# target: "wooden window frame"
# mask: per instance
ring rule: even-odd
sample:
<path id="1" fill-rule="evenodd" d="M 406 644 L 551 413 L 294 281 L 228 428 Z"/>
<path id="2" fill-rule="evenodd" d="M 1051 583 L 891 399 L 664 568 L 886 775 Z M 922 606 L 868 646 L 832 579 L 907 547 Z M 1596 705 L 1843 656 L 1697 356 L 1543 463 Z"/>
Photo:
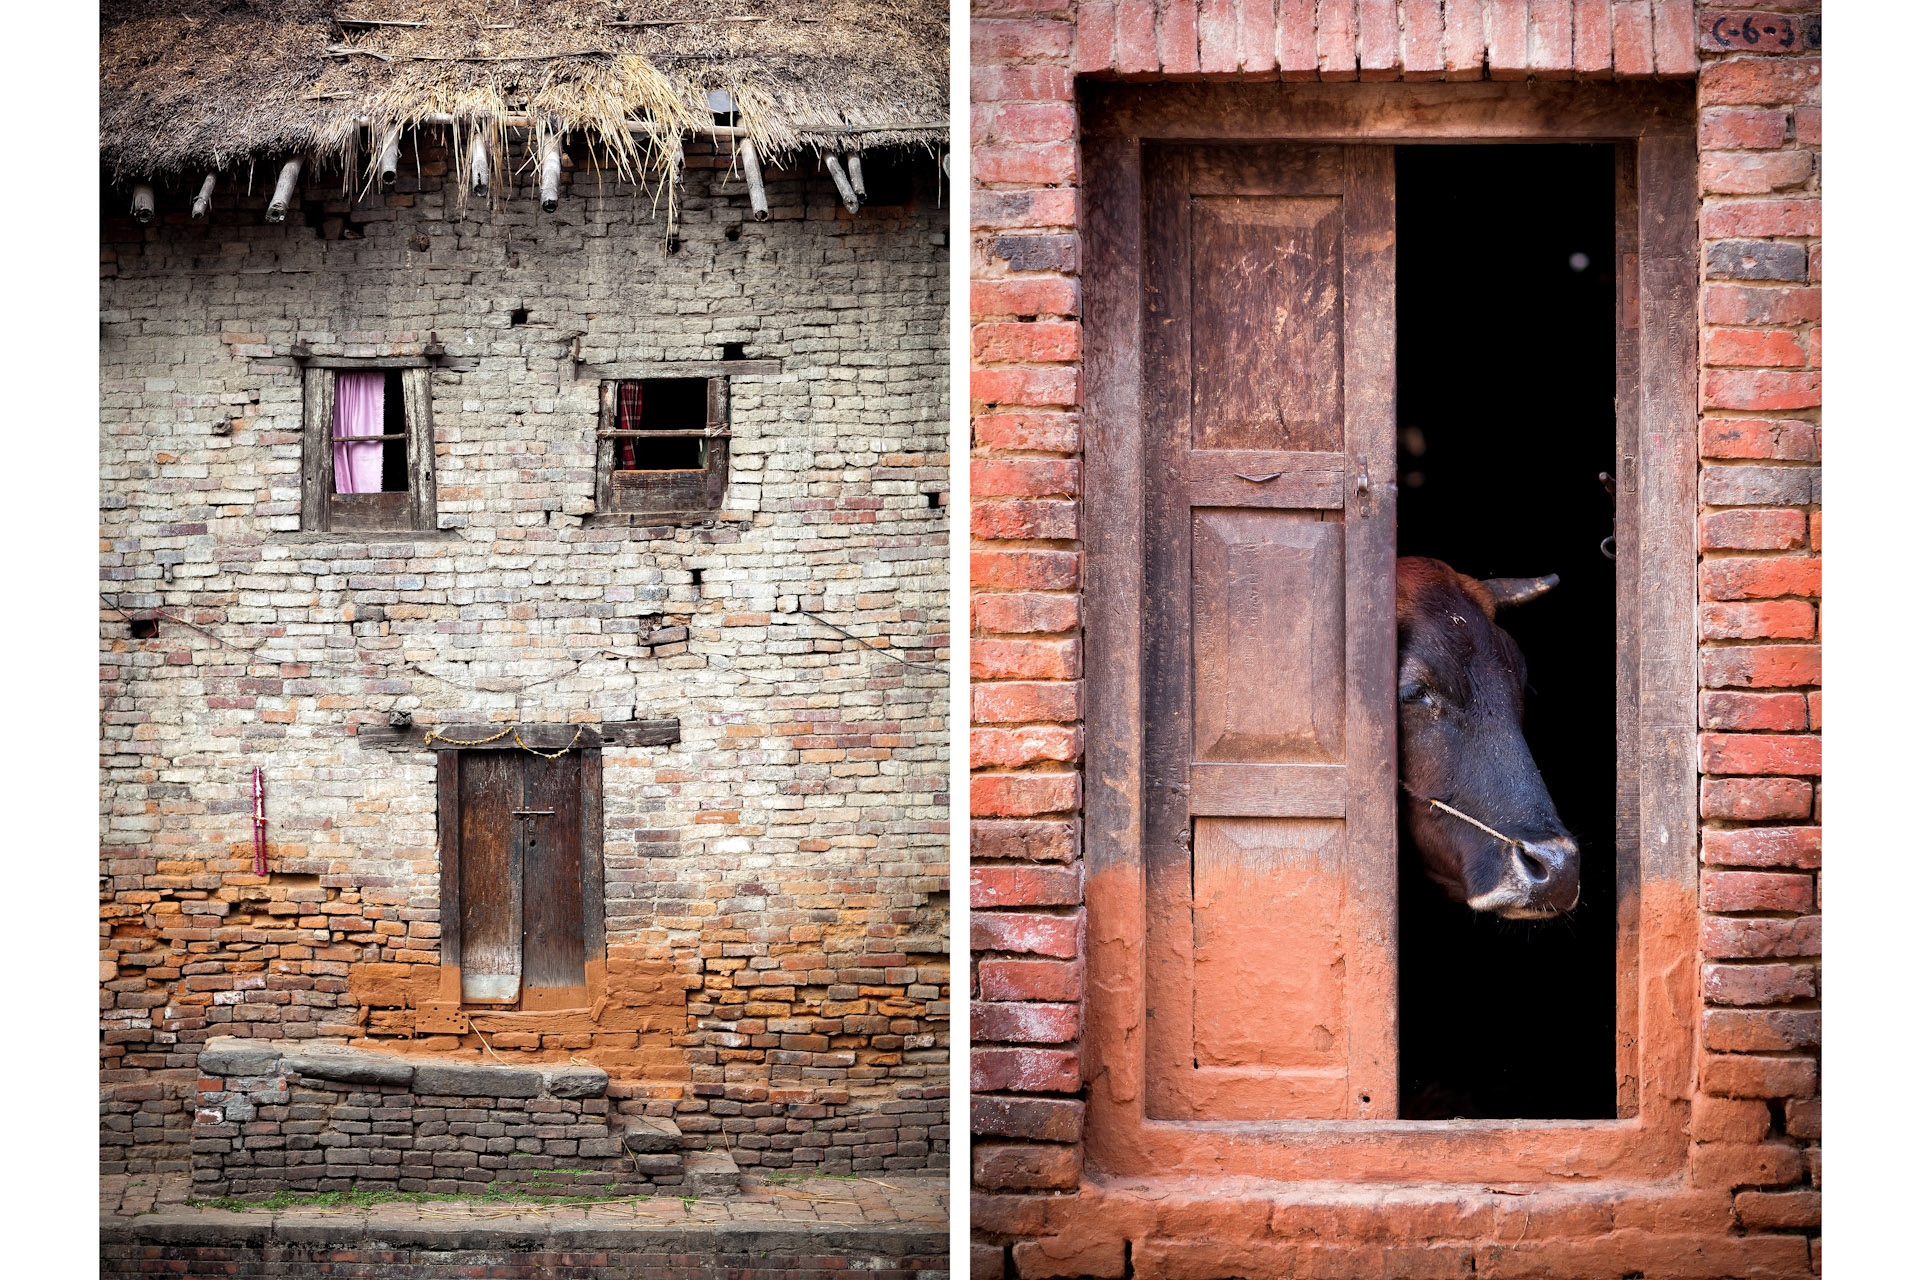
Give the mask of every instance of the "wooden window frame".
<path id="1" fill-rule="evenodd" d="M 521 750 L 511 733 L 496 743 L 436 751 L 439 849 L 440 998 L 460 1002 L 464 1008 L 502 1016 L 549 1012 L 556 1008 L 586 1008 L 604 991 L 606 950 L 604 910 L 602 763 L 600 750 L 575 748 L 581 762 L 579 830 L 581 889 L 586 986 L 574 999 L 558 990 L 544 996 L 523 987 L 514 1006 L 461 1000 L 461 829 L 460 770 L 462 758 L 480 750 Z M 553 750 L 569 741 L 558 726 L 525 726 L 519 735 L 541 750 Z M 453 729 L 447 734 L 471 741 Z"/>
<path id="2" fill-rule="evenodd" d="M 601 382 L 596 455 L 596 514 L 615 517 L 707 518 L 724 507 L 730 460 L 730 384 L 728 375 L 700 369 L 676 370 L 669 367 L 656 372 L 607 378 Z M 617 387 L 624 382 L 643 382 L 667 379 L 704 379 L 707 385 L 706 422 L 703 429 L 637 432 L 639 438 L 695 435 L 706 447 L 704 505 L 694 506 L 675 501 L 648 501 L 644 489 L 620 489 L 613 483 L 616 442 L 625 435 L 618 430 Z"/>
<path id="3" fill-rule="evenodd" d="M 1692 83 L 1117 84 L 1082 81 L 1085 237 L 1084 484 L 1086 731 L 1084 831 L 1088 928 L 1084 1069 L 1090 1087 L 1085 1143 L 1089 1165 L 1113 1176 L 1249 1176 L 1288 1180 L 1560 1182 L 1575 1165 L 1583 1178 L 1653 1180 L 1684 1172 L 1698 1005 L 1695 566 L 1697 275 L 1694 96 Z M 1617 572 L 1617 1120 L 1303 1120 L 1238 1122 L 1163 1120 L 1147 1115 L 1143 728 L 1144 504 L 1142 334 L 1142 143 L 1185 142 L 1485 143 L 1608 142 L 1616 145 Z"/>
<path id="4" fill-rule="evenodd" d="M 430 369 L 425 358 L 309 358 L 302 361 L 303 411 L 301 491 L 301 527 L 304 532 L 374 533 L 434 531 L 437 527 Z M 336 500 L 360 495 L 335 495 L 332 435 L 336 378 L 338 372 L 370 372 L 392 369 L 401 370 L 409 484 L 404 506 L 406 523 L 370 523 L 356 517 L 351 505 Z"/>

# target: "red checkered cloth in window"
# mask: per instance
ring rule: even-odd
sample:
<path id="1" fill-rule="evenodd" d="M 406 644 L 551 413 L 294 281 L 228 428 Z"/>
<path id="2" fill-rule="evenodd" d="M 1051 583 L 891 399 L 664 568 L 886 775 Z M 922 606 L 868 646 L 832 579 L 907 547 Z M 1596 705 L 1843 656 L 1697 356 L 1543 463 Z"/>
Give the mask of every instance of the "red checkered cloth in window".
<path id="1" fill-rule="evenodd" d="M 642 384 L 637 381 L 623 381 L 617 385 L 617 430 L 641 430 Z M 637 470 L 636 441 L 630 437 L 619 440 L 620 456 L 624 464 L 620 469 Z"/>

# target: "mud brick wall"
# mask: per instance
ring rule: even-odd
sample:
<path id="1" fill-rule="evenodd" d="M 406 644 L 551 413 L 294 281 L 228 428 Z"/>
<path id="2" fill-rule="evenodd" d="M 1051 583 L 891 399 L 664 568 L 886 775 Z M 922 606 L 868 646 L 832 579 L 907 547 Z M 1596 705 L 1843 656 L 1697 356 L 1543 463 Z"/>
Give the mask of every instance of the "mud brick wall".
<path id="1" fill-rule="evenodd" d="M 544 216 L 524 185 L 463 204 L 435 134 L 406 141 L 396 190 L 349 200 L 337 172 L 311 172 L 285 225 L 266 225 L 261 185 L 224 177 L 208 223 L 187 219 L 191 191 L 163 183 L 153 225 L 130 220 L 123 191 L 103 196 L 101 383 L 101 1029 L 104 1168 L 130 1172 L 186 1169 L 198 1049 L 216 1034 L 485 1059 L 480 1039 L 415 1025 L 440 961 L 434 756 L 365 749 L 355 735 L 405 710 L 420 727 L 491 721 L 560 725 L 679 718 L 679 744 L 603 751 L 605 927 L 617 990 L 592 1014 L 493 1028 L 491 1052 L 548 1064 L 581 1057 L 610 1071 L 616 1088 L 734 1142 L 741 1161 L 851 1171 L 939 1164 L 947 1135 L 946 209 L 931 157 L 911 161 L 910 198 L 848 215 L 813 162 L 769 172 L 770 222 L 750 221 L 744 186 L 711 147 L 689 146 L 675 241 L 667 243 L 664 203 L 569 154 L 560 211 Z M 300 534 L 301 346 L 320 356 L 420 355 L 436 340 L 447 354 L 430 372 L 439 527 L 404 536 Z M 779 369 L 731 376 L 732 463 L 724 510 L 703 522 L 635 528 L 594 519 L 599 369 L 721 357 L 727 343 Z M 270 873 L 252 874 L 250 771 L 266 772 Z M 136 639 L 122 614 L 162 618 L 157 637 Z M 802 609 L 868 641 L 850 642 Z"/>
<path id="2" fill-rule="evenodd" d="M 972 409 L 972 1059 L 976 1277 L 1354 1274 L 1495 1272 L 1501 1262 L 1573 1274 L 1802 1274 L 1819 1265 L 1819 807 L 1820 73 L 1817 4 L 1578 0 L 1274 0 L 1229 8 L 1192 1 L 1082 0 L 1078 5 L 977 0 L 973 10 Z M 1264 1202 L 1236 1215 L 1210 1205 L 1130 1217 L 1081 1167 L 1081 1008 L 1085 927 L 1081 890 L 1080 349 L 1078 77 L 1303 81 L 1689 78 L 1697 84 L 1700 236 L 1699 703 L 1701 989 L 1691 992 L 1699 1052 L 1686 1197 L 1536 1213 L 1522 1255 L 1472 1248 L 1500 1224 L 1430 1219 L 1368 1187 L 1375 1209 L 1301 1203 L 1286 1212 L 1319 1226 L 1347 1212 L 1335 1234 L 1373 1244 L 1285 1243 L 1281 1211 Z"/>

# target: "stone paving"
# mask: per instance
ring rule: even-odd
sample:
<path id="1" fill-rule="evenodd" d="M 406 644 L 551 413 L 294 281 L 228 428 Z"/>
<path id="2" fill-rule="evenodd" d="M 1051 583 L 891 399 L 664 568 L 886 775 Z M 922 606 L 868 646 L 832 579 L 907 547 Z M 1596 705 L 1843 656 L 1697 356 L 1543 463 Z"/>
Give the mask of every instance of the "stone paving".
<path id="1" fill-rule="evenodd" d="M 600 1227 L 763 1226 L 784 1227 L 909 1226 L 944 1231 L 949 1219 L 949 1183 L 946 1177 L 917 1176 L 861 1177 L 813 1177 L 774 1181 L 763 1175 L 746 1175 L 737 1193 L 691 1200 L 664 1194 L 585 1204 L 574 1201 L 397 1201 L 368 1206 L 256 1208 L 234 1211 L 190 1203 L 193 1188 L 189 1174 L 108 1175 L 99 1181 L 102 1223 L 156 1214 L 172 1222 L 227 1223 L 297 1218 L 307 1228 L 332 1220 L 356 1231 L 370 1225 L 441 1224 L 456 1230 L 460 1227 L 532 1226 L 542 1222 Z"/>

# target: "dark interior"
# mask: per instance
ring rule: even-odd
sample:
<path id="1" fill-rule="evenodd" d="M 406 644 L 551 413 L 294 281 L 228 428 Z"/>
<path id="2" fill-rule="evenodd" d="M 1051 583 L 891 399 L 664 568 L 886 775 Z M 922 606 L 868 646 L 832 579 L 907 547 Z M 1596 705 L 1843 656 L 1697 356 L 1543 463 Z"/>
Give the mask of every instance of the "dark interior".
<path id="1" fill-rule="evenodd" d="M 1405 146 L 1397 149 L 1397 219 L 1399 554 L 1436 557 L 1475 577 L 1559 574 L 1558 588 L 1499 617 L 1528 660 L 1525 733 L 1562 820 L 1581 845 L 1581 904 L 1568 916 L 1540 922 L 1506 922 L 1448 902 L 1424 875 L 1401 816 L 1400 921 L 1401 1107 L 1404 1118 L 1602 1118 L 1615 1116 L 1615 793 L 1614 566 L 1600 548 L 1612 529 L 1612 500 L 1598 476 L 1614 469 L 1614 365 L 1613 148 L 1609 145 Z"/>
<path id="2" fill-rule="evenodd" d="M 651 430 L 684 429 L 699 429 L 706 425 L 708 387 L 705 378 L 659 378 L 642 380 L 641 428 Z"/>
<path id="3" fill-rule="evenodd" d="M 408 465 L 405 439 L 385 441 L 383 446 L 381 491 L 386 492 L 407 492 L 409 488 Z M 382 434 L 406 434 L 402 373 L 397 368 L 386 371 Z"/>
<path id="4" fill-rule="evenodd" d="M 654 471 L 677 470 L 698 470 L 704 466 L 702 458 L 703 442 L 697 438 L 668 437 L 661 439 L 635 439 L 626 442 L 632 445 L 631 466 L 625 465 L 625 454 L 620 470 Z"/>
<path id="5" fill-rule="evenodd" d="M 640 427 L 644 430 L 701 430 L 707 425 L 708 384 L 705 378 L 641 379 Z M 697 470 L 704 467 L 704 442 L 697 437 L 671 436 L 657 439 L 628 438 L 621 441 L 622 448 L 615 454 L 619 470 Z"/>
<path id="6" fill-rule="evenodd" d="M 864 204 L 871 207 L 904 207 L 914 199 L 916 185 L 915 168 L 927 165 L 924 153 L 903 152 L 899 150 L 868 151 L 862 155 L 862 173 L 867 194 Z"/>

